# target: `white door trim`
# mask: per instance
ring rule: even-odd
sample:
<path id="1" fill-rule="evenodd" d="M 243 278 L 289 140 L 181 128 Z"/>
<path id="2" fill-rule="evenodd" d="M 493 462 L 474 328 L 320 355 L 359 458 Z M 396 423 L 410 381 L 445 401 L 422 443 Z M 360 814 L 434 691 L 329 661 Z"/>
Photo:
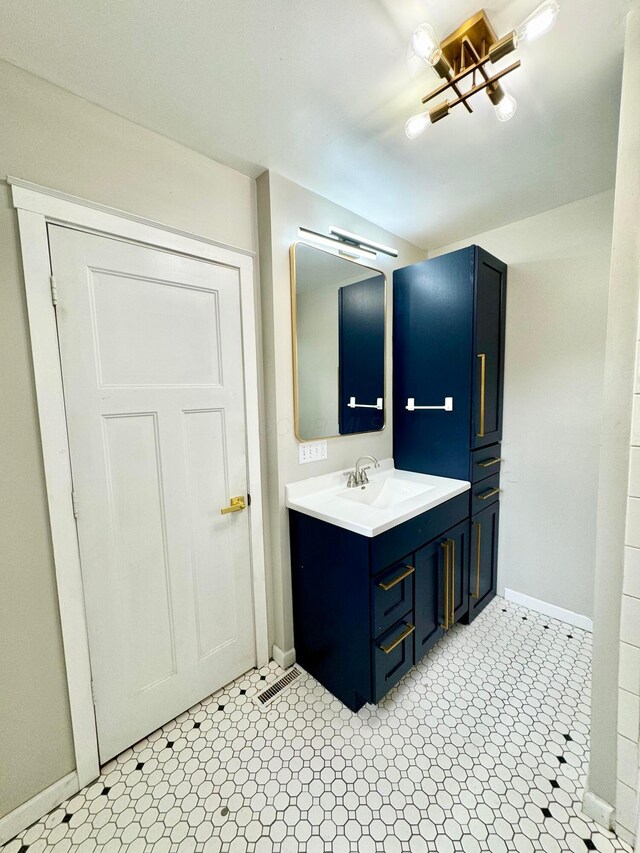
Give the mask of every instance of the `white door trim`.
<path id="1" fill-rule="evenodd" d="M 264 665 L 269 660 L 259 424 L 257 343 L 258 337 L 253 258 L 250 254 L 190 235 L 169 227 L 14 178 L 8 177 L 18 218 L 44 467 L 68 687 L 78 786 L 83 787 L 99 775 L 98 745 L 91 689 L 91 672 L 79 552 L 71 495 L 71 473 L 63 390 L 55 314 L 52 302 L 47 224 L 53 223 L 223 264 L 238 270 L 240 280 L 247 435 L 248 490 L 252 498 L 250 518 L 252 578 L 257 666 Z"/>

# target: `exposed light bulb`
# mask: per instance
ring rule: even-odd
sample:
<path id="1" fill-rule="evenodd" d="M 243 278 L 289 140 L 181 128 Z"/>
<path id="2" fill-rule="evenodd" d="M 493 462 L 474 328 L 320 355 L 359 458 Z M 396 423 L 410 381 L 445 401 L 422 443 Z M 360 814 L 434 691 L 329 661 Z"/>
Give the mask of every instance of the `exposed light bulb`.
<path id="1" fill-rule="evenodd" d="M 413 116 L 408 119 L 405 125 L 405 134 L 410 139 L 415 139 L 423 133 L 431 122 L 430 119 L 429 112 L 427 111 Z"/>
<path id="2" fill-rule="evenodd" d="M 418 26 L 414 32 L 410 44 L 410 50 L 423 61 L 434 66 L 438 59 L 439 44 L 433 28 L 429 23 L 425 22 Z"/>
<path id="3" fill-rule="evenodd" d="M 551 30 L 554 25 L 558 15 L 560 7 L 556 0 L 544 0 L 518 28 L 516 31 L 516 41 L 531 42 L 544 35 Z"/>
<path id="4" fill-rule="evenodd" d="M 494 106 L 497 118 L 503 122 L 509 121 L 515 114 L 517 107 L 517 101 L 512 95 L 505 93 L 501 100 Z"/>

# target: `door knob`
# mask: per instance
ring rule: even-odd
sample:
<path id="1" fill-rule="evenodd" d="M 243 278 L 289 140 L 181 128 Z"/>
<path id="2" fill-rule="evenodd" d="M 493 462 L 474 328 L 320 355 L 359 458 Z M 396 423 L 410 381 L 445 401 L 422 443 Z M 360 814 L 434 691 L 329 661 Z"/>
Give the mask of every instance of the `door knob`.
<path id="1" fill-rule="evenodd" d="M 231 497 L 229 506 L 225 507 L 220 510 L 221 514 L 227 514 L 241 511 L 245 509 L 246 507 L 244 496 Z"/>

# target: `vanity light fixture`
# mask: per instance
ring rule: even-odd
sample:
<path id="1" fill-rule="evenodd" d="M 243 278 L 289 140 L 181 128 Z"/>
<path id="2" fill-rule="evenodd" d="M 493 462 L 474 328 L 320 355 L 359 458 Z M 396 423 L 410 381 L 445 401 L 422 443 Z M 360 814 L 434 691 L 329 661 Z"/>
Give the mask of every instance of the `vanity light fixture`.
<path id="1" fill-rule="evenodd" d="M 409 56 L 418 58 L 432 67 L 444 82 L 422 98 L 423 105 L 447 91 L 453 92 L 454 97 L 409 118 L 404 128 L 408 138 L 413 139 L 422 134 L 427 127 L 446 117 L 455 106 L 462 104 L 469 113 L 473 111 L 468 99 L 484 90 L 494 106 L 498 119 L 504 122 L 512 118 L 518 106 L 515 98 L 507 93 L 501 80 L 522 65 L 519 60 L 493 74 L 488 73 L 487 66 L 495 64 L 514 51 L 523 43 L 531 42 L 548 32 L 554 26 L 559 10 L 559 4 L 554 0 L 545 0 L 516 28 L 499 40 L 484 10 L 471 17 L 443 41 L 439 42 L 431 25 L 425 22 L 419 25 L 414 32 L 409 47 Z M 460 86 L 462 82 L 468 83 L 470 78 L 470 86 L 463 92 Z"/>
<path id="2" fill-rule="evenodd" d="M 331 225 L 329 236 L 307 228 L 299 227 L 298 236 L 302 239 L 335 249 L 342 255 L 356 259 L 360 258 L 373 259 L 377 258 L 377 251 L 395 257 L 399 256 L 397 250 Z"/>
<path id="3" fill-rule="evenodd" d="M 330 226 L 330 234 L 334 235 L 340 239 L 350 244 L 368 249 L 385 254 L 392 257 L 398 257 L 398 251 L 393 248 L 380 243 L 358 235 L 335 226 Z"/>

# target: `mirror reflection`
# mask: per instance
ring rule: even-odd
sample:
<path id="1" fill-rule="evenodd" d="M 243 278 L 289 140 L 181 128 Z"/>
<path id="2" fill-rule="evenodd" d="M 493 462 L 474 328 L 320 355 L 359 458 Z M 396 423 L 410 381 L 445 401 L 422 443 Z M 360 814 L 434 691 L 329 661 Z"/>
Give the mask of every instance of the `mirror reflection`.
<path id="1" fill-rule="evenodd" d="M 304 243 L 296 243 L 291 248 L 291 260 L 296 436 L 303 441 L 384 429 L 385 275 L 379 271 Z"/>

